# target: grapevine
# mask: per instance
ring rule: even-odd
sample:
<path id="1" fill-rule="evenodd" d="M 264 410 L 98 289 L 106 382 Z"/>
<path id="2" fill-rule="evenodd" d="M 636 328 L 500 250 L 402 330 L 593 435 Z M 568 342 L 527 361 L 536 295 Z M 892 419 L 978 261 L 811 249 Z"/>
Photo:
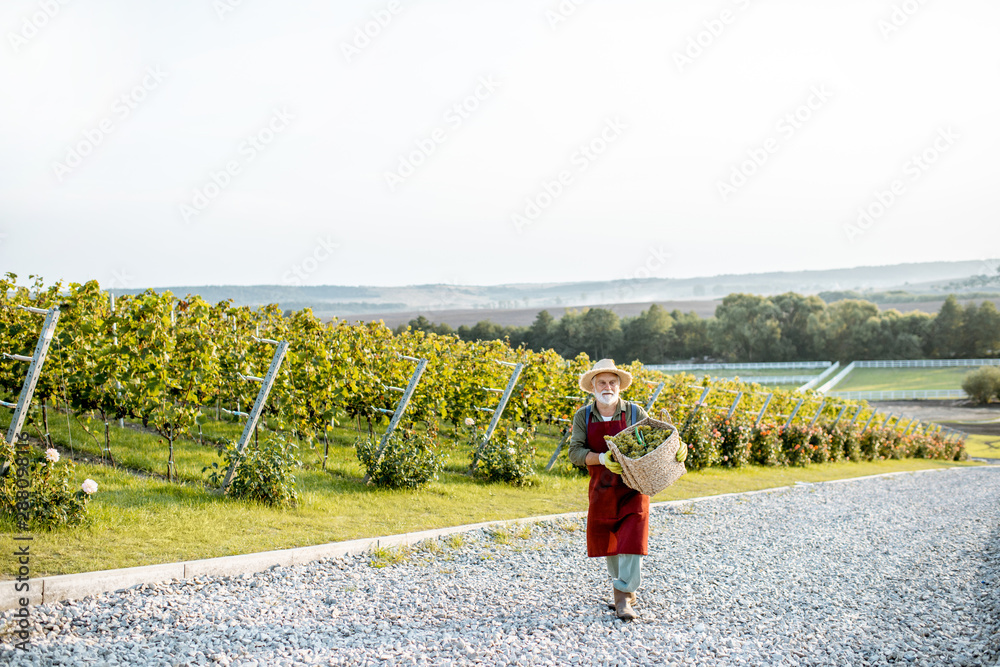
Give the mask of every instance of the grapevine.
<path id="1" fill-rule="evenodd" d="M 339 418 L 366 423 L 369 437 L 387 421 L 380 409 L 392 410 L 399 395 L 388 388 L 405 386 L 413 366 L 400 355 L 428 359 L 427 371 L 409 404 L 404 427 L 412 429 L 417 422 L 434 435 L 445 422 L 459 428 L 468 418 L 478 423 L 486 414 L 476 408 L 493 408 L 508 378 L 510 369 L 497 361 L 525 365 L 502 418 L 530 429 L 543 424 L 565 424 L 590 397 L 582 393 L 577 378 L 593 364 L 585 353 L 567 360 L 552 350 L 538 352 L 501 341 L 462 341 L 458 337 L 408 329 L 397 335 L 380 322 L 322 321 L 307 309 L 285 314 L 276 305 L 254 308 L 153 291 L 117 297 L 112 311 L 109 295 L 95 282 L 46 285 L 34 276 L 29 287 L 19 285 L 13 273 L 0 277 L 0 352 L 21 353 L 33 347 L 38 322 L 15 306 L 59 307 L 62 313 L 50 354 L 35 392 L 42 407 L 56 406 L 85 421 L 90 414 L 106 422 L 128 418 L 160 433 L 167 441 L 167 474 L 172 476 L 172 441 L 189 436 L 198 416 L 207 410 L 249 411 L 259 387 L 239 377 L 264 374 L 272 350 L 255 342 L 255 336 L 289 341 L 289 354 L 274 384 L 262 424 L 271 431 L 281 431 L 307 445 L 324 442 Z M 827 399 L 817 394 L 775 390 L 734 380 L 712 380 L 687 374 L 663 375 L 635 363 L 618 365 L 633 374 L 635 380 L 622 397 L 645 405 L 660 382 L 666 384 L 649 414 L 666 410 L 678 430 L 691 466 L 779 463 L 902 456 L 914 451 L 944 459 L 961 455 L 961 445 L 932 434 L 899 436 L 874 430 L 882 426 L 865 402 Z M 633 459 L 653 450 L 662 440 L 659 431 L 640 430 L 631 443 L 622 442 L 618 448 Z M 23 375 L 22 366 L 0 363 L 0 399 L 15 401 Z M 793 428 L 783 428 L 801 399 Z M 112 445 L 105 427 L 104 446 L 110 455 Z M 731 415 L 734 434 L 724 433 Z"/>

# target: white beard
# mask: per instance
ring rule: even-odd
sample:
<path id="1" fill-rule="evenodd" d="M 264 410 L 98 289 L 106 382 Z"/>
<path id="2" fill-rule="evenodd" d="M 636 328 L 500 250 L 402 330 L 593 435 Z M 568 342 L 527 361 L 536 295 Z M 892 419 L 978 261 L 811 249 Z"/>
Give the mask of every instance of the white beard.
<path id="1" fill-rule="evenodd" d="M 606 395 L 599 394 L 595 394 L 595 399 L 601 404 L 605 406 L 609 406 L 614 404 L 617 400 L 618 396 L 617 392 L 606 392 Z"/>

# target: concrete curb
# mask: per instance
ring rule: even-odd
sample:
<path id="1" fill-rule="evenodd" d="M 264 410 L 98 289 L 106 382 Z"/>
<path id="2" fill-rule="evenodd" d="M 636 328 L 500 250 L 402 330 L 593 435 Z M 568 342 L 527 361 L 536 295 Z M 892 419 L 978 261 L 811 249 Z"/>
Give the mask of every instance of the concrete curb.
<path id="1" fill-rule="evenodd" d="M 259 572 L 275 567 L 284 567 L 311 562 L 319 559 L 361 554 L 378 547 L 410 545 L 429 539 L 491 527 L 585 517 L 586 511 L 461 525 L 423 531 L 302 547 L 165 564 L 53 576 L 29 580 L 30 592 L 17 592 L 15 580 L 0 581 L 0 611 L 20 608 L 19 599 L 27 595 L 31 605 L 48 604 L 65 600 L 77 600 L 91 595 L 122 590 L 142 584 L 149 584 L 207 576 L 228 576 Z"/>
<path id="2" fill-rule="evenodd" d="M 122 590 L 142 584 L 150 584 L 208 576 L 229 576 L 259 572 L 272 568 L 308 563 L 319 559 L 361 554 L 378 547 L 410 545 L 429 539 L 486 528 L 527 523 L 534 523 L 586 517 L 587 511 L 574 512 L 462 525 L 430 530 L 295 548 L 174 563 L 53 576 L 29 580 L 30 592 L 15 591 L 16 580 L 0 581 L 0 611 L 19 608 L 19 598 L 28 596 L 31 605 L 48 604 L 65 600 L 75 600 L 102 593 Z M 721 494 L 687 499 L 651 503 L 651 508 L 676 506 L 721 498 L 787 491 L 799 486 L 844 483 L 872 478 L 974 468 L 935 468 L 923 470 L 894 472 L 813 483 L 799 482 L 792 486 L 773 487 L 754 491 Z"/>

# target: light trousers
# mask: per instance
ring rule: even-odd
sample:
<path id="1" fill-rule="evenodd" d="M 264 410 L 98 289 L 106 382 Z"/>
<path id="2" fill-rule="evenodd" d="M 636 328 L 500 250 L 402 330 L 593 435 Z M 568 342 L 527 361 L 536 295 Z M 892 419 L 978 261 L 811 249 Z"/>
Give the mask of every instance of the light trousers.
<path id="1" fill-rule="evenodd" d="M 641 582 L 641 568 L 642 556 L 635 554 L 620 554 L 612 556 L 606 556 L 607 567 L 612 580 L 613 587 L 618 590 L 629 593 L 636 591 L 639 587 Z"/>

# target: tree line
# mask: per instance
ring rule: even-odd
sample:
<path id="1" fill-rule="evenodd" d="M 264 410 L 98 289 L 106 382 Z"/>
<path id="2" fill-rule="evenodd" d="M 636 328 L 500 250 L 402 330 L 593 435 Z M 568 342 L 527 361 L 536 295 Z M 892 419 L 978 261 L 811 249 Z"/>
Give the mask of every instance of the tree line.
<path id="1" fill-rule="evenodd" d="M 703 318 L 692 312 L 668 311 L 654 304 L 637 316 L 623 318 L 608 309 L 594 308 L 568 312 L 557 320 L 544 309 L 530 326 L 503 326 L 487 320 L 454 329 L 446 323 L 434 323 L 421 316 L 395 329 L 398 334 L 408 329 L 455 335 L 464 341 L 507 339 L 512 347 L 522 346 L 537 351 L 551 349 L 567 359 L 584 352 L 593 359 L 605 358 L 654 364 L 672 361 L 708 359 L 733 362 L 765 362 L 818 360 L 845 361 L 879 359 L 953 358 L 985 358 L 1000 355 L 1000 312 L 991 300 L 962 306 L 954 295 L 949 296 L 935 315 L 918 311 L 903 314 L 894 309 L 883 311 L 873 302 L 850 298 L 827 304 L 821 298 L 791 293 L 774 296 L 731 294 L 725 297 L 712 318 Z"/>

